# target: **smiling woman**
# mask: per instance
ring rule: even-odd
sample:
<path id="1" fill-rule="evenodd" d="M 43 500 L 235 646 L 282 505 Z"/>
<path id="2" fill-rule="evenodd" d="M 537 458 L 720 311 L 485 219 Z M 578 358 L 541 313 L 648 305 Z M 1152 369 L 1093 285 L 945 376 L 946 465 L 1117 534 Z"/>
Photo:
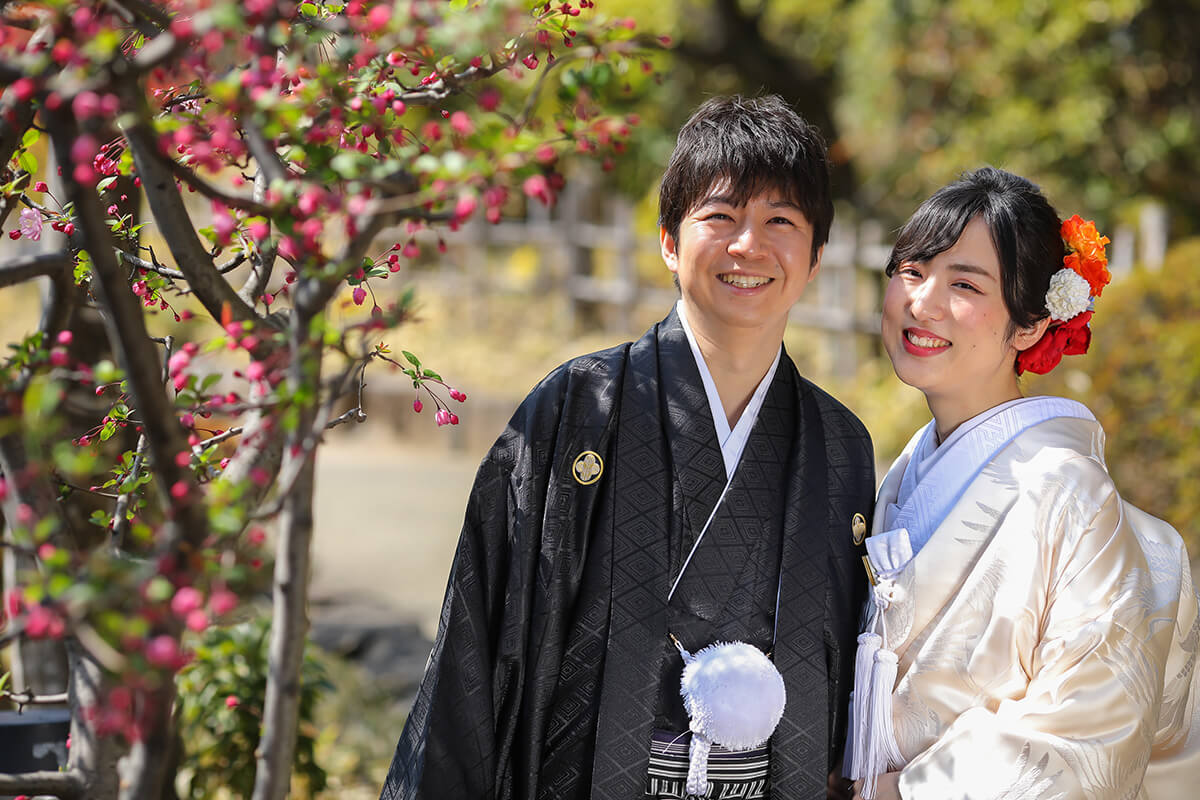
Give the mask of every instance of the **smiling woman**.
<path id="1" fill-rule="evenodd" d="M 1022 369 L 1050 370 L 1066 354 L 1086 352 L 1094 302 L 1108 280 L 1102 235 L 1076 216 L 1063 223 L 1033 183 L 1001 170 L 984 168 L 968 174 L 926 200 L 902 230 L 890 260 L 882 324 L 883 340 L 899 379 L 923 391 L 934 419 L 914 436 L 879 488 L 872 534 L 865 542 L 873 593 L 866 630 L 860 635 L 846 772 L 864 799 L 1024 796 L 1103 799 L 1188 796 L 1185 777 L 1200 761 L 1196 676 L 1197 599 L 1183 542 L 1171 526 L 1122 501 L 1104 464 L 1104 433 L 1087 407 L 1060 397 L 1022 397 L 1017 378 Z"/>

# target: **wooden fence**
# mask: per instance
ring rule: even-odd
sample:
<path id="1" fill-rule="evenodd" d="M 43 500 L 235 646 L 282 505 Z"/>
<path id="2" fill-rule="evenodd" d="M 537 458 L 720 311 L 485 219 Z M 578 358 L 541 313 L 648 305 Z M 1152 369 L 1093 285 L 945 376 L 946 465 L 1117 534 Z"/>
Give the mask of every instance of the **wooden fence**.
<path id="1" fill-rule="evenodd" d="M 575 329 L 607 327 L 628 335 L 635 331 L 635 320 L 665 310 L 678 297 L 661 262 L 657 233 L 636 228 L 632 203 L 622 195 L 599 193 L 586 177 L 571 180 L 552 210 L 531 201 L 524 219 L 505 219 L 494 225 L 484 222 L 479 214 L 459 231 L 446 236 L 448 252 L 437 265 L 436 282 L 474 304 L 479 324 L 486 325 L 487 298 L 495 293 L 554 293 L 564 298 Z M 847 220 L 845 213 L 836 218 L 823 256 L 821 272 L 791 313 L 791 323 L 818 333 L 831 371 L 838 376 L 852 376 L 879 329 L 883 276 L 894 233 L 874 220 Z M 1112 232 L 1111 267 L 1116 277 L 1128 272 L 1136 261 L 1152 269 L 1161 265 L 1166 248 L 1166 214 L 1161 206 L 1147 205 L 1138 232 L 1123 226 Z M 506 261 L 504 252 L 529 247 L 537 251 L 537 266 L 531 273 L 516 277 L 494 267 Z"/>

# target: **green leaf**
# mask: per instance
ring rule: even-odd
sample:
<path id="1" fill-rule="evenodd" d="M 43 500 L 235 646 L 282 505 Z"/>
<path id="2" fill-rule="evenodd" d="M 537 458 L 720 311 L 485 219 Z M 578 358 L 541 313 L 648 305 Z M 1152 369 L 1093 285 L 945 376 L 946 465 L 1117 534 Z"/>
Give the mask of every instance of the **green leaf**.
<path id="1" fill-rule="evenodd" d="M 40 130 L 31 126 L 24 134 L 21 141 L 21 148 L 30 148 L 40 139 Z"/>
<path id="2" fill-rule="evenodd" d="M 22 150 L 18 156 L 18 163 L 20 168 L 33 175 L 37 172 L 39 165 L 35 156 L 27 150 Z"/>
<path id="3" fill-rule="evenodd" d="M 422 373 L 422 377 L 441 381 L 442 377 L 438 373 L 434 371 L 429 369 L 425 369 Z"/>
<path id="4" fill-rule="evenodd" d="M 316 17 L 319 13 L 319 9 L 314 3 L 308 2 L 303 2 L 299 8 L 301 13 L 308 17 Z"/>
<path id="5" fill-rule="evenodd" d="M 421 363 L 417 356 L 406 350 L 401 351 L 407 361 L 417 369 L 421 369 Z"/>

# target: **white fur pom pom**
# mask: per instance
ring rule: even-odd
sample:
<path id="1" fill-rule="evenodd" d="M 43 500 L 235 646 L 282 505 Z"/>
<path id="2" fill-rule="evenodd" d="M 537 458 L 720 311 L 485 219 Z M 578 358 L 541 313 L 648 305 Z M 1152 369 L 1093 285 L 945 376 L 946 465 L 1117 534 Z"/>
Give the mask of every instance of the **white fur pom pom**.
<path id="1" fill-rule="evenodd" d="M 760 746 L 768 740 L 782 716 L 786 699 L 784 681 L 777 668 L 757 647 L 741 642 L 712 644 L 700 650 L 690 660 L 686 659 L 681 681 L 681 692 L 693 731 L 728 749 L 745 750 Z"/>

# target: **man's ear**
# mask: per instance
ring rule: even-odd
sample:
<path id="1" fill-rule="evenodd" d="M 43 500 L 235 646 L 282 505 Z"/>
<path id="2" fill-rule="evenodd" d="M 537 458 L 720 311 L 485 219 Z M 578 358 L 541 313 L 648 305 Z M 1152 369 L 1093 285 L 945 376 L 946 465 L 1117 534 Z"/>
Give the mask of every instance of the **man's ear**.
<path id="1" fill-rule="evenodd" d="M 810 265 L 810 269 L 807 281 L 810 282 L 815 278 L 820 269 L 825 245 L 822 245 L 818 250 L 815 258 Z"/>
<path id="2" fill-rule="evenodd" d="M 1013 338 L 1013 344 L 1016 350 L 1023 351 L 1031 347 L 1041 339 L 1051 322 L 1051 318 L 1048 316 L 1026 328 L 1017 328 Z"/>
<path id="3" fill-rule="evenodd" d="M 662 257 L 669 270 L 674 273 L 678 271 L 678 253 L 676 241 L 665 228 L 660 227 L 660 245 Z"/>

